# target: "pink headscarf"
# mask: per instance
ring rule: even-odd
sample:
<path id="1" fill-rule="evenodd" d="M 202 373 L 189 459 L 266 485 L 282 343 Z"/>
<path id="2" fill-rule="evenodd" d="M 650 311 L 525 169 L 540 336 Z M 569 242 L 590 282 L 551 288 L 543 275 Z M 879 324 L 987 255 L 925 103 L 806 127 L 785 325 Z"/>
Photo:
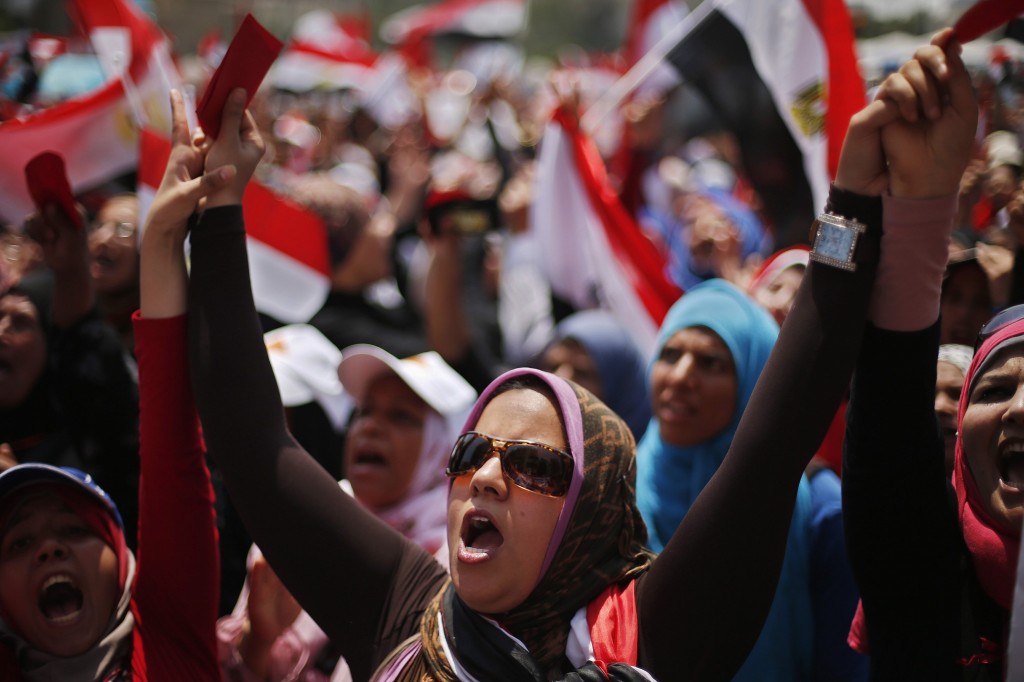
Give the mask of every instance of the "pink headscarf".
<path id="1" fill-rule="evenodd" d="M 963 452 L 962 425 L 974 380 L 986 371 L 994 354 L 1008 344 L 1024 342 L 1024 320 L 1014 322 L 999 330 L 984 342 L 975 354 L 966 376 L 958 407 L 957 424 L 958 431 L 953 476 L 953 485 L 956 492 L 958 512 L 962 532 L 980 582 L 986 593 L 1006 610 L 1011 608 L 1020 538 L 1006 534 L 987 512 L 982 501 L 983 497 L 969 468 Z"/>

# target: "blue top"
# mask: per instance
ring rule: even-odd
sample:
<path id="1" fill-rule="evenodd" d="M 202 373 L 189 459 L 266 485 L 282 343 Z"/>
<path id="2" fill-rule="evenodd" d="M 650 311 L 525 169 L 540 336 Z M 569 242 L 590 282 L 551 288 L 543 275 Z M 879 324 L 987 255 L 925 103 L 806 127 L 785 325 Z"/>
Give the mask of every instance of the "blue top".
<path id="1" fill-rule="evenodd" d="M 843 549 L 841 506 L 838 483 L 822 472 L 811 482 L 804 476 L 799 485 L 778 588 L 760 637 L 734 680 L 789 682 L 814 679 L 865 680 L 867 675 L 866 661 L 851 651 L 844 640 L 858 599 Z M 723 461 L 741 417 L 777 337 L 778 327 L 770 315 L 734 286 L 721 280 L 710 280 L 692 288 L 669 310 L 657 339 L 655 359 L 668 339 L 682 329 L 698 326 L 713 330 L 730 349 L 737 374 L 737 407 L 732 420 L 722 432 L 702 443 L 690 446 L 672 446 L 662 441 L 657 421 L 653 419 L 638 447 L 637 501 L 649 530 L 651 548 L 660 552 L 696 498 Z"/>

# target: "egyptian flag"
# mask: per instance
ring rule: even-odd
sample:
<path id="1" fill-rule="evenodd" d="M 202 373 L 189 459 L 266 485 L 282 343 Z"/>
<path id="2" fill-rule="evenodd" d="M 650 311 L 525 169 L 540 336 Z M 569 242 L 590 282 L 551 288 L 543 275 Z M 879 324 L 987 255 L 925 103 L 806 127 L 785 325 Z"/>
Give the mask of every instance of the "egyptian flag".
<path id="1" fill-rule="evenodd" d="M 824 205 L 830 180 L 834 176 L 850 117 L 866 104 L 864 84 L 857 67 L 852 26 L 844 0 L 716 0 L 711 13 L 669 51 L 667 58 L 715 110 L 723 125 L 737 137 L 744 170 L 763 202 L 765 213 L 773 227 L 778 248 L 805 241 L 809 224 Z"/>
<path id="2" fill-rule="evenodd" d="M 689 13 L 685 3 L 680 0 L 634 0 L 633 9 L 622 50 L 622 54 L 627 68 L 631 68 L 646 54 L 676 25 Z M 661 94 L 679 82 L 679 75 L 669 66 L 665 64 L 664 68 L 649 75 L 639 89 L 641 95 L 647 87 Z"/>
<path id="3" fill-rule="evenodd" d="M 418 37 L 455 34 L 481 38 L 507 38 L 517 35 L 525 27 L 526 13 L 526 0 L 442 0 L 429 6 L 415 5 L 393 15 L 384 22 L 381 28 L 381 37 L 388 43 L 398 45 Z"/>
<path id="4" fill-rule="evenodd" d="M 307 322 L 322 306 L 330 290 L 330 259 L 325 227 L 319 217 L 279 195 L 255 180 L 251 180 L 243 200 L 247 237 L 247 247 L 253 296 L 258 311 L 286 324 Z M 161 134 L 143 130 L 141 143 L 137 193 L 140 199 L 140 222 L 144 222 L 156 191 L 162 180 L 171 149 L 170 141 Z"/>
<path id="5" fill-rule="evenodd" d="M 618 200 L 608 181 L 605 168 L 595 145 L 580 129 L 575 117 L 559 109 L 549 124 L 541 143 L 534 184 L 534 197 L 529 216 L 529 229 L 537 243 L 542 260 L 541 266 L 555 294 L 581 309 L 600 307 L 610 310 L 633 336 L 644 353 L 653 353 L 657 331 L 666 312 L 682 293 L 665 275 L 665 261 Z"/>
<path id="6" fill-rule="evenodd" d="M 378 56 L 370 47 L 368 31 L 357 17 L 334 14 L 325 10 L 316 10 L 301 16 L 296 22 L 290 42 L 271 70 L 268 78 L 276 87 L 298 92 L 303 92 L 319 87 L 369 89 L 375 78 L 375 66 Z"/>
<path id="7" fill-rule="evenodd" d="M 138 159 L 140 121 L 169 132 L 170 113 L 168 91 L 179 86 L 180 79 L 169 53 L 167 40 L 157 26 L 131 3 L 124 0 L 77 0 L 68 6 L 80 29 L 90 40 L 108 80 L 100 89 L 68 100 L 25 117 L 0 122 L 0 147 L 5 161 L 0 168 L 0 217 L 12 222 L 19 222 L 34 209 L 22 176 L 22 170 L 30 159 L 47 150 L 57 150 L 65 159 L 68 177 L 73 191 L 78 193 L 135 169 Z"/>
<path id="8" fill-rule="evenodd" d="M 441 0 L 429 5 L 415 5 L 392 15 L 381 26 L 380 35 L 385 42 L 395 46 L 403 55 L 410 66 L 429 66 L 433 61 L 430 39 L 440 35 L 462 35 L 481 39 L 494 38 L 508 38 L 519 34 L 525 28 L 527 13 L 527 0 Z"/>
<path id="9" fill-rule="evenodd" d="M 627 69 L 632 67 L 647 53 L 688 14 L 687 6 L 680 0 L 635 0 L 621 53 Z M 636 216 L 644 204 L 643 176 L 657 155 L 652 150 L 634 149 L 628 124 L 624 129 L 620 146 L 610 163 L 610 173 L 619 179 L 619 197 L 632 215 Z M 657 99 L 680 83 L 679 73 L 667 63 L 660 63 L 643 81 L 632 95 L 633 99 Z"/>

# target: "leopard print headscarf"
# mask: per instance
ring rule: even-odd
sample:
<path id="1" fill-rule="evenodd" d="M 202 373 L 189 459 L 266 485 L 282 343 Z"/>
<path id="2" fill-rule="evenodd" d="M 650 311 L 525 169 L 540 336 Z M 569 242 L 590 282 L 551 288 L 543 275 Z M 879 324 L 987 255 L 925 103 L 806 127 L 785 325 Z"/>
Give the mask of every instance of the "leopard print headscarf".
<path id="1" fill-rule="evenodd" d="M 558 666 L 563 658 L 571 619 L 577 610 L 596 598 L 609 585 L 633 579 L 647 570 L 654 556 L 646 549 L 647 531 L 635 502 L 635 442 L 627 424 L 592 394 L 570 382 L 538 370 L 521 369 L 509 372 L 495 380 L 482 395 L 467 422 L 467 430 L 473 427 L 493 392 L 508 380 L 524 375 L 535 375 L 551 388 L 556 396 L 570 451 L 577 463 L 570 491 L 550 545 L 541 579 L 524 602 L 505 614 L 489 614 L 525 644 L 533 657 L 546 671 Z M 441 600 L 439 596 L 425 612 L 421 629 L 424 659 L 433 679 L 448 678 L 437 623 Z"/>

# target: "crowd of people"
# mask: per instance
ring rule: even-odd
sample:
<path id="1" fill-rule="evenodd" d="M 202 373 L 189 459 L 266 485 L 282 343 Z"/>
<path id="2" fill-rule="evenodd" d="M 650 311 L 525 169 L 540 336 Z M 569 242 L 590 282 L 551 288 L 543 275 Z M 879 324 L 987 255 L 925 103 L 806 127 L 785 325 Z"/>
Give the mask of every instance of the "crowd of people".
<path id="1" fill-rule="evenodd" d="M 669 310 L 650 349 L 607 309 L 576 310 L 544 281 L 529 216 L 539 177 L 532 156 L 551 107 L 576 111 L 585 92 L 530 91 L 509 81 L 473 82 L 458 128 L 443 132 L 427 101 L 467 72 L 419 74 L 409 80 L 423 114 L 392 126 L 357 93 L 231 92 L 216 139 L 189 127 L 186 97 L 171 91 L 172 155 L 148 209 L 122 177 L 78 199 L 84 231 L 55 204 L 4 228 L 0 286 L 0 678 L 16 680 L 222 679 L 231 680 L 1000 680 L 1005 676 L 1024 503 L 1024 157 L 1013 76 L 969 73 L 947 29 L 875 88 L 872 101 L 852 118 L 834 183 L 814 229 L 858 232 L 846 253 L 829 252 L 826 239 L 779 249 L 727 133 L 716 131 L 680 142 L 658 128 L 667 99 L 631 104 L 631 124 L 666 142 L 636 180 L 645 189 L 636 224 L 663 254 L 667 275 L 685 292 Z M 307 324 L 284 325 L 253 301 L 243 195 L 256 181 L 317 217 L 324 225 L 330 292 Z"/>

